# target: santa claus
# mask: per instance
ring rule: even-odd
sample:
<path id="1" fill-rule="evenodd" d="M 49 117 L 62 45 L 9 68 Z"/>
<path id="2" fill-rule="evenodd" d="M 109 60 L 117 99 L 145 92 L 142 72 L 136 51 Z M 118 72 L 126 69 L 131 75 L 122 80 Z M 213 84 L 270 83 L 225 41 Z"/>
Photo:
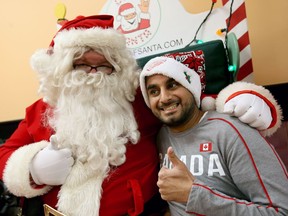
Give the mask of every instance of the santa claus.
<path id="1" fill-rule="evenodd" d="M 140 13 L 138 13 L 135 7 L 132 3 L 125 3 L 120 6 L 118 10 L 118 14 L 117 19 L 120 23 L 120 24 L 117 29 L 119 31 L 122 33 L 126 34 L 134 32 L 140 30 L 145 29 L 150 27 L 150 21 L 149 8 L 150 0 L 142 0 L 140 4 L 139 3 Z"/>
<path id="2" fill-rule="evenodd" d="M 155 214 L 161 215 L 161 208 L 157 199 L 158 189 L 156 184 L 158 171 L 158 157 L 155 141 L 156 134 L 161 125 L 146 106 L 139 90 L 139 73 L 136 62 L 130 51 L 126 48 L 125 37 L 113 28 L 113 17 L 108 15 L 79 17 L 64 24 L 54 37 L 49 48 L 36 51 L 31 58 L 31 64 L 34 70 L 38 72 L 40 83 L 39 91 L 44 97 L 27 108 L 25 118 L 11 137 L 0 149 L 0 176 L 9 190 L 15 195 L 28 198 L 40 196 L 44 203 L 49 205 L 70 216 L 124 215 Z M 260 103 L 267 107 L 271 104 L 271 112 L 266 113 L 265 124 L 269 126 L 272 120 L 271 113 L 277 118 L 276 102 L 267 104 L 256 96 L 261 101 L 248 106 L 256 107 Z M 258 112 L 253 112 L 252 116 L 258 116 L 262 109 Z M 236 95 L 233 107 L 238 105 Z"/>

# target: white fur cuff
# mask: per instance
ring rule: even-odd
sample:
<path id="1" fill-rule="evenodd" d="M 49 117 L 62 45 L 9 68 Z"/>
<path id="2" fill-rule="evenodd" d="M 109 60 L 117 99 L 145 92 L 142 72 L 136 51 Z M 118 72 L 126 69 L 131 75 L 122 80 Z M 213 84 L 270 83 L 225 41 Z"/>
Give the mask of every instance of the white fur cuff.
<path id="1" fill-rule="evenodd" d="M 47 193 L 51 188 L 50 186 L 46 186 L 42 188 L 38 189 L 32 187 L 30 183 L 30 178 L 29 165 L 34 156 L 42 149 L 50 143 L 46 141 L 40 141 L 42 142 L 35 143 L 28 145 L 22 147 L 15 151 L 8 160 L 6 166 L 4 170 L 3 179 L 4 183 L 10 192 L 17 196 L 24 196 L 28 198 L 33 197 Z"/>
<path id="2" fill-rule="evenodd" d="M 254 94 L 263 99 L 270 108 L 272 117 L 273 119 L 271 125 L 266 129 L 260 132 L 265 136 L 270 136 L 277 131 L 277 130 L 281 125 L 281 121 L 283 117 L 281 107 L 280 107 L 275 99 L 268 89 L 266 89 L 262 86 L 259 86 L 252 83 L 238 81 L 233 83 L 229 85 L 221 91 L 220 91 L 216 100 L 216 110 L 221 113 L 223 113 L 225 103 L 230 99 L 242 93 L 247 93 Z"/>

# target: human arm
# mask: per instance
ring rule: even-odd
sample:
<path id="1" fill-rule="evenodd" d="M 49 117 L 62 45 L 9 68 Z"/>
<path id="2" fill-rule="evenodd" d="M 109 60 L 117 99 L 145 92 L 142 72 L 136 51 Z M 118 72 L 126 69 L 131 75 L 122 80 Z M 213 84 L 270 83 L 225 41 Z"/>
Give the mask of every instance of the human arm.
<path id="1" fill-rule="evenodd" d="M 17 196 L 33 197 L 48 192 L 51 188 L 47 186 L 36 188 L 31 178 L 29 170 L 29 165 L 34 156 L 49 143 L 46 141 L 35 142 L 29 133 L 26 119 L 24 119 L 13 134 L 0 148 L 1 178 L 8 189 L 12 193 Z"/>
<path id="2" fill-rule="evenodd" d="M 29 170 L 30 163 L 36 154 L 49 144 L 48 140 L 51 135 L 51 132 L 49 128 L 43 126 L 43 113 L 45 113 L 47 106 L 42 100 L 39 100 L 26 109 L 25 118 L 20 123 L 18 127 L 12 135 L 0 148 L 0 176 L 9 190 L 9 191 L 18 196 L 32 197 L 43 194 L 49 191 L 52 187 L 48 186 L 35 187 L 35 183 L 32 181 Z"/>
<path id="3" fill-rule="evenodd" d="M 256 85 L 252 83 L 242 82 L 236 82 L 231 84 L 219 92 L 218 96 L 216 100 L 216 110 L 221 113 L 226 113 L 239 118 L 242 122 L 246 123 L 255 128 L 261 131 L 264 136 L 270 136 L 281 126 L 282 113 L 281 109 L 277 102 L 273 96 L 268 90 L 261 86 Z"/>
<path id="4" fill-rule="evenodd" d="M 277 175 L 279 173 L 275 172 L 274 176 L 279 178 L 282 183 L 276 185 L 277 180 L 270 182 L 269 179 L 262 180 L 255 172 L 255 168 L 251 166 L 239 167 L 238 160 L 248 161 L 252 159 L 244 156 L 245 152 L 241 149 L 242 154 L 241 153 L 237 160 L 233 155 L 234 161 L 231 162 L 233 167 L 236 166 L 239 168 L 231 168 L 232 172 L 231 173 L 236 185 L 247 199 L 241 198 L 228 195 L 214 188 L 195 178 L 190 172 L 186 166 L 174 153 L 170 146 L 167 151 L 167 155 L 173 166 L 172 168 L 162 167 L 160 171 L 157 184 L 162 198 L 167 201 L 171 201 L 181 203 L 186 203 L 186 213 L 190 214 L 211 215 L 216 215 L 229 216 L 234 213 L 237 215 L 249 215 L 253 216 L 262 215 L 286 215 L 288 210 L 284 209 L 285 204 L 285 200 L 288 193 L 287 191 L 281 194 L 281 185 L 285 187 L 287 184 L 287 178 L 285 184 L 285 180 Z M 269 161 L 271 161 L 271 155 L 269 156 Z M 238 151 L 234 149 L 236 155 Z M 251 173 L 251 175 L 247 175 L 247 173 Z M 272 203 L 273 200 L 277 203 Z M 280 206 L 277 205 L 281 202 Z M 281 197 L 284 199 L 281 201 Z"/>
<path id="5" fill-rule="evenodd" d="M 159 187 L 159 191 L 161 195 L 162 199 L 166 200 L 167 201 L 174 201 L 182 203 L 186 203 L 188 200 L 189 194 L 193 184 L 195 178 L 192 174 L 187 168 L 185 164 L 181 161 L 179 159 L 175 154 L 171 146 L 167 150 L 167 155 L 173 166 L 170 170 L 168 167 L 163 166 L 160 170 L 158 176 L 157 186 Z"/>
<path id="6" fill-rule="evenodd" d="M 33 158 L 30 163 L 29 170 L 32 178 L 34 182 L 38 185 L 62 185 L 65 181 L 71 170 L 74 162 L 71 149 L 66 148 L 60 149 L 57 148 L 57 138 L 54 134 L 50 138 L 50 143 L 44 148 L 36 154 Z"/>
<path id="7" fill-rule="evenodd" d="M 230 118 L 232 122 L 218 118 L 209 120 L 220 128 L 218 138 L 220 140 L 219 153 L 220 163 L 224 165 L 225 175 L 220 176 L 216 175 L 212 177 L 204 176 L 200 181 L 195 179 L 189 198 L 186 211 L 200 214 L 211 215 L 231 215 L 231 213 L 238 215 L 287 215 L 288 211 L 288 173 L 275 150 L 257 131 Z M 217 148 L 212 150 L 217 152 Z"/>

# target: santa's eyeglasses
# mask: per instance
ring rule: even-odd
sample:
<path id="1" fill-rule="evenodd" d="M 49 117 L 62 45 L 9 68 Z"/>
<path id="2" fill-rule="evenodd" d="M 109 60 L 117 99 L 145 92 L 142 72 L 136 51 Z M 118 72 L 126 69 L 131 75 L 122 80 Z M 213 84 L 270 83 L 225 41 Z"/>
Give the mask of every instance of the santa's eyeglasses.
<path id="1" fill-rule="evenodd" d="M 85 64 L 74 64 L 73 67 L 75 70 L 82 70 L 88 73 L 90 73 L 93 69 L 97 72 L 102 72 L 107 74 L 111 74 L 114 70 L 114 67 L 105 65 L 95 66 L 93 66 Z"/>

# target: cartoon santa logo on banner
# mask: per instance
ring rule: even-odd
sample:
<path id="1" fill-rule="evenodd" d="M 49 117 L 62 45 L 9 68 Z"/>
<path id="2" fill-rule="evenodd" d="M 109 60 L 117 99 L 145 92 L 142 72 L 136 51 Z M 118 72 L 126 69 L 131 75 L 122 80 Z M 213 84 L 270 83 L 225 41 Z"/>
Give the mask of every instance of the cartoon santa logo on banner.
<path id="1" fill-rule="evenodd" d="M 117 19 L 120 23 L 120 24 L 117 29 L 121 32 L 125 34 L 131 33 L 140 30 L 145 29 L 150 27 L 150 23 L 149 4 L 149 0 L 143 0 L 139 6 L 140 10 L 140 13 L 138 13 L 135 7 L 132 3 L 125 3 L 121 5 L 120 6 L 118 12 Z"/>
<path id="2" fill-rule="evenodd" d="M 160 24 L 160 19 L 161 15 L 160 10 L 160 6 L 158 1 L 142 0 L 132 0 L 128 1 L 122 0 L 112 0 L 107 2 L 103 9 L 101 13 L 110 14 L 115 17 L 114 24 L 115 28 L 119 31 L 125 34 L 127 47 L 132 49 L 143 46 L 149 42 L 155 35 Z"/>
<path id="3" fill-rule="evenodd" d="M 225 33 L 221 34 L 217 33 L 222 29 L 226 29 L 228 23 L 230 24 L 229 31 L 235 33 L 238 41 L 240 54 L 240 64 L 238 76 L 238 80 L 253 81 L 252 71 L 253 73 L 252 61 L 245 8 L 245 0 L 233 1 L 223 0 L 218 2 L 215 0 L 206 0 L 217 5 L 210 14 L 208 8 L 189 12 L 184 8 L 182 3 L 178 0 L 170 0 L 169 4 L 163 0 L 108 0 L 100 12 L 110 14 L 115 17 L 114 25 L 117 29 L 125 34 L 127 47 L 132 50 L 136 59 L 182 48 L 188 45 L 198 32 L 197 38 L 204 42 L 219 39 L 225 41 Z M 198 30 L 199 27 L 205 19 L 205 24 Z M 230 12 L 232 12 L 232 18 L 230 21 Z M 206 19 L 207 13 L 210 16 Z"/>

